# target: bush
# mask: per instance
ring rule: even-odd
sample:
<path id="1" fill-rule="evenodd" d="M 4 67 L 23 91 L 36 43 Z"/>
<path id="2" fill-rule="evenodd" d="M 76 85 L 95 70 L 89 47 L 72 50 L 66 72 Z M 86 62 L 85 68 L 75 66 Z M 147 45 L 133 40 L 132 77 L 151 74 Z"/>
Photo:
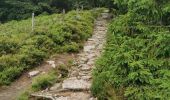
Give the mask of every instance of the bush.
<path id="1" fill-rule="evenodd" d="M 17 96 L 17 100 L 29 100 L 30 91 L 26 91 L 22 93 L 21 94 L 18 98 Z"/>
<path id="2" fill-rule="evenodd" d="M 0 85 L 6 84 L 7 85 L 8 85 L 12 82 L 10 81 L 14 81 L 17 77 L 21 75 L 21 72 L 23 69 L 19 67 L 8 67 L 10 68 L 6 68 L 4 71 L 0 72 Z"/>
<path id="3" fill-rule="evenodd" d="M 56 82 L 57 78 L 55 74 L 53 73 L 49 73 L 51 74 L 45 74 L 37 77 L 33 79 L 32 86 L 33 91 L 37 91 L 45 89 L 50 86 L 54 84 Z"/>
<path id="4" fill-rule="evenodd" d="M 169 60 L 170 56 L 169 54 L 170 48 L 169 50 L 170 44 L 170 33 L 169 29 L 165 26 L 158 26 L 158 22 L 155 21 L 159 19 L 159 12 L 156 12 L 156 16 L 151 15 L 155 12 L 155 6 L 150 4 L 157 2 L 155 0 L 147 1 L 149 0 L 139 1 L 129 0 L 128 5 L 129 7 L 131 2 L 133 6 L 137 4 L 140 7 L 129 8 L 127 13 L 123 15 L 117 16 L 111 23 L 109 29 L 107 38 L 108 38 L 106 47 L 104 52 L 102 56 L 96 63 L 96 68 L 93 72 L 93 76 L 94 78 L 92 87 L 92 91 L 94 95 L 98 97 L 99 100 L 107 99 L 111 99 L 116 92 L 116 97 L 123 99 L 134 100 L 166 100 L 170 99 L 170 93 L 169 82 L 170 78 L 168 73 L 170 72 L 170 67 Z M 147 14 L 142 10 L 147 10 L 151 13 Z M 143 21 L 139 15 L 144 16 Z M 145 4 L 141 4 L 142 1 Z M 148 4 L 146 2 L 152 2 Z"/>
<path id="5" fill-rule="evenodd" d="M 81 44 L 91 35 L 93 27 L 93 23 L 95 18 L 100 12 L 100 10 L 94 14 L 90 11 L 80 11 L 77 15 L 77 11 L 71 11 L 64 15 L 62 14 L 57 14 L 46 16 L 48 15 L 42 15 L 35 18 L 35 28 L 34 32 L 30 31 L 31 29 L 31 23 L 30 21 L 31 19 L 19 21 L 12 21 L 8 23 L 2 24 L 0 26 L 0 35 L 3 37 L 0 37 L 0 73 L 4 74 L 1 80 L 2 82 L 0 83 L 9 83 L 14 80 L 12 80 L 5 76 L 9 76 L 11 76 L 16 73 L 11 73 L 11 75 L 8 75 L 8 73 L 6 73 L 6 70 L 12 70 L 10 66 L 21 66 L 19 67 L 23 69 L 17 71 L 18 76 L 19 75 L 24 71 L 22 70 L 27 70 L 36 66 L 40 64 L 44 59 L 48 57 L 52 54 L 58 52 L 78 52 L 81 47 L 80 43 Z M 4 81 L 6 77 L 8 82 Z"/>

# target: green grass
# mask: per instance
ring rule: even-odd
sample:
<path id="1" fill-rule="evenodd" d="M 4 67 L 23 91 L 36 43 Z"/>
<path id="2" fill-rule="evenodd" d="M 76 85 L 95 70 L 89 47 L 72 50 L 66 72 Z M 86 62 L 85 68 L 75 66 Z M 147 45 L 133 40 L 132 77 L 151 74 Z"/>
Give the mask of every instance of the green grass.
<path id="1" fill-rule="evenodd" d="M 21 21 L 12 21 L 8 23 L 0 25 L 0 85 L 8 85 L 17 78 L 25 71 L 37 66 L 38 65 L 45 59 L 49 57 L 51 55 L 55 53 L 62 52 L 78 52 L 82 47 L 82 43 L 87 40 L 86 39 L 92 35 L 93 27 L 95 18 L 97 17 L 102 10 L 100 9 L 93 11 L 94 10 L 86 11 L 80 11 L 77 13 L 76 11 L 72 11 L 64 15 L 60 14 L 56 14 L 48 16 L 41 16 L 35 17 L 35 29 L 33 33 L 31 30 L 31 19 L 29 19 Z"/>
<path id="2" fill-rule="evenodd" d="M 44 74 L 37 77 L 33 79 L 32 83 L 32 87 L 31 85 L 33 91 L 37 91 L 45 89 L 48 87 L 49 87 L 55 83 L 56 83 L 57 77 L 57 75 L 56 74 L 52 72 L 53 73 Z"/>

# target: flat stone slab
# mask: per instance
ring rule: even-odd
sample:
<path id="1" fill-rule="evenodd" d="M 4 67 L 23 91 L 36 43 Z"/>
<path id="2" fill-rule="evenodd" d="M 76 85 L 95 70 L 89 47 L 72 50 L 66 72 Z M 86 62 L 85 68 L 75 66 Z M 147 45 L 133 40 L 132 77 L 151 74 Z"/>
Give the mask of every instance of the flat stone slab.
<path id="1" fill-rule="evenodd" d="M 39 74 L 41 72 L 39 71 L 32 71 L 28 73 L 29 77 L 33 77 Z"/>
<path id="2" fill-rule="evenodd" d="M 84 46 L 84 52 L 88 52 L 92 50 L 93 49 L 95 49 L 95 46 L 93 45 L 91 46 Z"/>
<path id="3" fill-rule="evenodd" d="M 76 90 L 89 90 L 91 85 L 90 83 L 82 79 L 79 80 L 75 77 L 71 78 L 69 78 L 63 81 L 62 87 L 63 89 Z"/>

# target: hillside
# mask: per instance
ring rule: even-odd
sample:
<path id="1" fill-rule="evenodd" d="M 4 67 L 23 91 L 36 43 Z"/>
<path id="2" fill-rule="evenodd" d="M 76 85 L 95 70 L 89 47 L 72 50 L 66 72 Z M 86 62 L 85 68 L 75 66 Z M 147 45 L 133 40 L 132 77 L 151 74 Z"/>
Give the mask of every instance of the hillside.
<path id="1" fill-rule="evenodd" d="M 34 67 L 40 64 L 43 60 L 47 58 L 52 54 L 58 52 L 78 52 L 81 47 L 82 43 L 89 37 L 90 37 L 93 30 L 93 23 L 95 19 L 95 18 L 98 14 L 97 10 L 96 13 L 92 13 L 92 11 L 81 11 L 77 13 L 76 11 L 72 11 L 64 15 L 60 14 L 56 14 L 48 16 L 40 16 L 35 18 L 35 29 L 33 33 L 31 30 L 31 19 L 20 21 L 14 21 L 4 24 L 0 25 L 0 80 L 0 85 L 9 84 L 22 74 L 22 72 Z"/>
<path id="2" fill-rule="evenodd" d="M 42 100 L 46 99 L 55 100 L 170 100 L 170 0 L 5 0 L 0 2 L 0 99 L 7 100 L 17 98 L 17 100 Z M 34 26 L 32 30 L 32 22 L 31 15 L 34 11 L 35 17 Z M 37 73 L 34 75 L 30 75 L 31 72 Z"/>

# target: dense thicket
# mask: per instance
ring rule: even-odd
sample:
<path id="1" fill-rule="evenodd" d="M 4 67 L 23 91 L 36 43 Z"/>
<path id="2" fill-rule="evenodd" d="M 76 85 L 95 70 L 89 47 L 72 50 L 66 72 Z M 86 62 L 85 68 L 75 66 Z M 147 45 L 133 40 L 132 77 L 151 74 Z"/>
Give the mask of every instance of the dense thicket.
<path id="1" fill-rule="evenodd" d="M 56 14 L 48 16 L 40 16 L 35 18 L 35 25 L 34 32 L 31 31 L 31 19 L 24 20 L 20 21 L 12 21 L 8 23 L 0 25 L 0 85 L 7 84 L 14 80 L 25 71 L 39 64 L 52 53 L 61 52 L 76 52 L 81 48 L 82 42 L 86 40 L 91 35 L 93 28 L 93 24 L 94 20 L 97 16 L 99 14 L 100 10 L 93 10 L 89 11 L 81 11 L 77 13 L 76 11 L 72 11 L 64 15 L 62 14 Z"/>
<path id="2" fill-rule="evenodd" d="M 0 3 L 0 22 L 4 22 L 12 20 L 18 20 L 25 19 L 31 17 L 31 13 L 33 12 L 37 15 L 42 14 L 49 14 L 62 12 L 64 8 L 67 11 L 78 8 L 81 9 L 83 7 L 84 9 L 88 9 L 96 7 L 101 7 L 113 4 L 109 2 L 112 0 L 106 0 L 108 1 L 102 0 L 1 0 Z"/>
<path id="3" fill-rule="evenodd" d="M 94 74 L 94 79 L 92 89 L 93 93 L 101 100 L 127 100 L 125 99 L 132 100 L 170 100 L 170 29 L 169 27 L 170 23 L 169 19 L 170 13 L 170 1 L 168 0 L 160 1 L 162 0 L 114 0 L 115 4 L 117 4 L 119 14 L 110 24 L 107 43 L 105 51 L 100 59 L 97 61 L 96 66 L 97 67 L 94 71 L 93 76 Z"/>

